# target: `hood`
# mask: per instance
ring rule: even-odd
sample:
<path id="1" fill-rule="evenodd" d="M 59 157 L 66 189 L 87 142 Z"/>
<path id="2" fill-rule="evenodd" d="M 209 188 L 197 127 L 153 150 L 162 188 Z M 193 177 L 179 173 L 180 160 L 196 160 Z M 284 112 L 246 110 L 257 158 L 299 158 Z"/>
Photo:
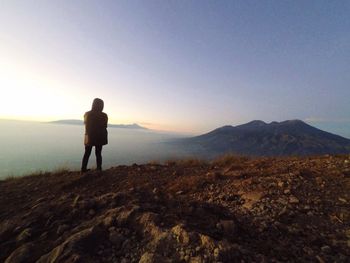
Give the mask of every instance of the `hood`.
<path id="1" fill-rule="evenodd" d="M 104 107 L 104 103 L 102 99 L 96 98 L 95 98 L 92 105 L 92 111 L 102 112 L 102 111 Z"/>

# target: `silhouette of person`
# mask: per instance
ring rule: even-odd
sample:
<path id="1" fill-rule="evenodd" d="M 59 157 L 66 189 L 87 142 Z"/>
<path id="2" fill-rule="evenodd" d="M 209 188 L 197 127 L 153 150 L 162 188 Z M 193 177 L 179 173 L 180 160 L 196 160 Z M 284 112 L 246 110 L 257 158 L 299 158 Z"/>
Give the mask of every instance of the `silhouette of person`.
<path id="1" fill-rule="evenodd" d="M 97 167 L 97 170 L 102 171 L 102 146 L 108 144 L 107 132 L 107 128 L 108 118 L 107 114 L 102 111 L 104 107 L 104 101 L 96 97 L 93 102 L 91 111 L 86 112 L 84 116 L 85 132 L 84 142 L 85 146 L 85 152 L 83 157 L 82 162 L 81 172 L 83 173 L 88 171 L 87 167 L 89 158 L 91 154 L 92 148 L 95 145 L 95 151 Z"/>

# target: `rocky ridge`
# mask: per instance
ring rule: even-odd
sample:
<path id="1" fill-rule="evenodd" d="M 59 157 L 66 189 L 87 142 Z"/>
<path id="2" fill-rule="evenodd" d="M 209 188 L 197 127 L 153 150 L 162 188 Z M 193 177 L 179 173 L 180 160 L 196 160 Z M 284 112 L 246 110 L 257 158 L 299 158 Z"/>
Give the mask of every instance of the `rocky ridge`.
<path id="1" fill-rule="evenodd" d="M 93 172 L 81 175 L 77 172 L 63 171 L 0 181 L 0 262 L 17 262 L 193 262 L 346 262 L 350 256 L 350 155 L 326 156 L 298 158 L 251 158 L 227 156 L 212 162 L 193 160 L 114 167 L 101 173 Z"/>

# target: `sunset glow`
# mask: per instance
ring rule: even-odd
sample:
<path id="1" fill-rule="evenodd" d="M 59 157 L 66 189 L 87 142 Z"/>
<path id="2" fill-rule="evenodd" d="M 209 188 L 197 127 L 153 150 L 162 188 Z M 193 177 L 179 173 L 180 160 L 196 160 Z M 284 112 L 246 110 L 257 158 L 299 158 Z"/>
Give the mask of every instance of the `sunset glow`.
<path id="1" fill-rule="evenodd" d="M 44 1 L 39 3 L 31 1 L 3 1 L 0 5 L 0 84 L 2 99 L 0 106 L 0 118 L 46 121 L 61 119 L 81 119 L 85 111 L 90 109 L 93 98 L 100 97 L 105 101 L 105 110 L 113 123 L 138 123 L 153 129 L 199 133 L 224 125 L 241 123 L 254 119 L 261 119 L 267 121 L 291 119 L 316 120 L 349 120 L 350 107 L 348 101 L 350 94 L 349 84 L 350 34 L 349 3 L 345 1 L 322 3 L 297 3 L 286 1 L 259 2 L 229 1 L 216 2 L 208 1 L 147 1 L 142 3 L 133 1 L 107 1 L 103 3 L 96 1 Z M 344 128 L 350 121 L 343 121 Z"/>

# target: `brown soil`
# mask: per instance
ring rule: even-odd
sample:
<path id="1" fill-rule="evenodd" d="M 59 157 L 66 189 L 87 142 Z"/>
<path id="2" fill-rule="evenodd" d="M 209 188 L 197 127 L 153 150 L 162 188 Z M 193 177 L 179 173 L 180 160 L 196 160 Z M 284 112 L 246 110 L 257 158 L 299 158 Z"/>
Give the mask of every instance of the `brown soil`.
<path id="1" fill-rule="evenodd" d="M 301 158 L 263 158 L 255 159 L 227 156 L 213 162 L 205 162 L 192 160 L 163 163 L 114 167 L 102 172 L 92 172 L 82 175 L 77 172 L 50 173 L 0 181 L 0 262 L 193 262 L 348 262 L 350 254 L 350 155 Z"/>

